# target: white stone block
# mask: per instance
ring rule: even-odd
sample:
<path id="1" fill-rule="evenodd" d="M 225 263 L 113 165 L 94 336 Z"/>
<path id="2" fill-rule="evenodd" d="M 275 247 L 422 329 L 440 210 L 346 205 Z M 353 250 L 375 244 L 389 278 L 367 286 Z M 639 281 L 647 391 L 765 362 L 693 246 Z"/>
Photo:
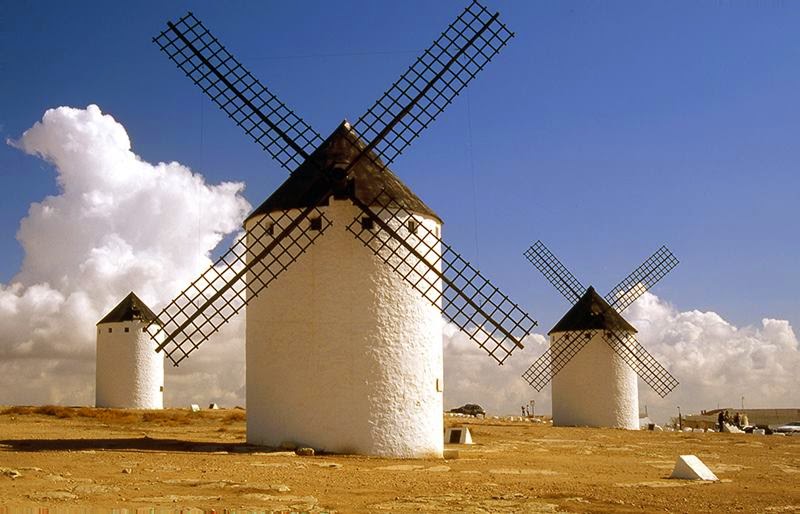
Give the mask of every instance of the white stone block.
<path id="1" fill-rule="evenodd" d="M 194 412 L 199 412 L 200 410 L 200 408 L 198 404 L 191 404 L 190 407 L 191 411 Z"/>
<path id="2" fill-rule="evenodd" d="M 766 433 L 765 429 L 754 429 L 752 433 L 754 434 L 752 435 L 765 435 Z"/>
<path id="3" fill-rule="evenodd" d="M 451 427 L 446 430 L 444 444 L 462 444 L 469 445 L 473 444 L 470 431 L 468 427 Z"/>
<path id="4" fill-rule="evenodd" d="M 695 455 L 681 455 L 678 458 L 670 478 L 693 480 L 717 481 L 718 479 L 714 473 Z"/>

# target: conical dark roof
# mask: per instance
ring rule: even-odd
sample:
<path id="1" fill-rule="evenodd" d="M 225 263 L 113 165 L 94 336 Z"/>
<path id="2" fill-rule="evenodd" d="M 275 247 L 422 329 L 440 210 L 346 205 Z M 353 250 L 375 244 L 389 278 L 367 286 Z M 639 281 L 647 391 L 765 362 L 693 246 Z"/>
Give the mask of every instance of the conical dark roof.
<path id="1" fill-rule="evenodd" d="M 619 314 L 590 286 L 586 292 L 548 333 L 548 335 L 558 332 L 578 331 L 583 330 L 618 330 L 636 333 L 636 329 L 631 325 Z"/>
<path id="2" fill-rule="evenodd" d="M 158 321 L 157 317 L 144 302 L 132 292 L 104 317 L 96 325 L 102 324 L 137 320 L 138 321 Z"/>
<path id="3" fill-rule="evenodd" d="M 319 198 L 320 190 L 326 185 L 320 184 L 313 188 L 308 187 L 318 178 L 319 170 L 309 160 L 313 159 L 327 166 L 351 162 L 366 145 L 357 137 L 348 123 L 344 121 L 313 153 L 311 158 L 300 165 L 278 189 L 247 217 L 249 219 L 254 216 L 277 211 L 309 207 L 315 198 Z M 351 177 L 354 179 L 356 195 L 362 202 L 369 203 L 383 190 L 393 197 L 400 205 L 411 212 L 432 217 L 441 223 L 441 219 L 390 170 L 386 167 L 381 168 L 380 159 L 371 151 L 367 157 L 362 158 L 352 171 Z"/>

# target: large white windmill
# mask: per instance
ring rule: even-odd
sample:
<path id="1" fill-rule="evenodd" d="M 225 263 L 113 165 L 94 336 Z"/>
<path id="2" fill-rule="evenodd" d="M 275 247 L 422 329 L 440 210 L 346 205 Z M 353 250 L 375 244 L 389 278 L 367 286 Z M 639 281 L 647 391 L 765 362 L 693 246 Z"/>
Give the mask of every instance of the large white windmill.
<path id="1" fill-rule="evenodd" d="M 330 451 L 404 457 L 441 456 L 443 447 L 442 404 L 443 381 L 441 311 L 501 364 L 536 323 L 440 239 L 441 219 L 386 167 L 416 138 L 514 35 L 486 8 L 474 1 L 354 125 L 344 122 L 325 140 L 248 72 L 190 12 L 154 39 L 167 56 L 254 140 L 292 174 L 245 222 L 247 241 L 240 241 L 158 315 L 164 326 L 152 332 L 165 338 L 160 346 L 176 365 L 247 304 L 246 336 L 247 440 L 253 444 L 276 445 L 287 439 Z"/>
<path id="2" fill-rule="evenodd" d="M 636 329 L 619 314 L 677 265 L 678 261 L 664 245 L 616 286 L 603 298 L 590 286 L 587 290 L 541 241 L 537 241 L 524 254 L 530 261 L 573 306 L 550 331 L 550 348 L 525 371 L 523 378 L 539 392 L 552 380 L 553 424 L 557 426 L 587 426 L 639 429 L 638 375 L 661 396 L 665 396 L 678 385 L 677 381 L 635 338 Z"/>

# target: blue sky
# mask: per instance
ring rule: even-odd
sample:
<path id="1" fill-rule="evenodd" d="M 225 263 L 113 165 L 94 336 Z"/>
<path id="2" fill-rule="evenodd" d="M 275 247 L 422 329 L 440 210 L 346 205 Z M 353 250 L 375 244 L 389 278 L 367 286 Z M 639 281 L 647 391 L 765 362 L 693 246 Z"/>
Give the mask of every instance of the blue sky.
<path id="1" fill-rule="evenodd" d="M 392 168 L 445 220 L 444 238 L 549 329 L 568 306 L 521 255 L 527 246 L 540 237 L 583 282 L 605 292 L 664 242 L 682 262 L 654 291 L 682 310 L 712 310 L 739 326 L 758 323 L 762 317 L 780 318 L 800 327 L 799 147 L 800 121 L 800 5 L 787 2 L 533 2 L 487 1 L 518 36 Z M 17 138 L 51 107 L 97 104 L 126 127 L 136 153 L 149 162 L 179 160 L 212 181 L 245 181 L 248 201 L 257 206 L 287 175 L 240 132 L 149 41 L 165 23 L 191 9 L 249 69 L 322 134 L 328 134 L 344 117 L 354 121 L 383 92 L 461 9 L 464 2 L 321 2 L 28 3 L 1 1 L 0 6 L 0 137 Z M 0 144 L 0 283 L 8 283 L 19 269 L 23 255 L 14 235 L 30 204 L 58 191 L 53 170 L 41 160 Z"/>

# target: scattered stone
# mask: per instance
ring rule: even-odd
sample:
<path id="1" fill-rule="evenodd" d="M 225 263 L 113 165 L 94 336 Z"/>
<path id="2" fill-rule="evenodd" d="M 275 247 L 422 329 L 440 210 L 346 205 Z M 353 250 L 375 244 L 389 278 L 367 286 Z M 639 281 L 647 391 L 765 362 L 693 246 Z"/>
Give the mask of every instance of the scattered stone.
<path id="1" fill-rule="evenodd" d="M 337 463 L 331 462 L 322 462 L 320 463 L 315 463 L 318 467 L 325 468 L 339 469 L 342 468 L 342 465 Z"/>
<path id="2" fill-rule="evenodd" d="M 677 460 L 670 478 L 694 480 L 717 481 L 718 479 L 714 473 L 695 455 L 680 455 Z"/>
<path id="3" fill-rule="evenodd" d="M 122 471 L 123 474 L 131 474 L 132 472 L 132 468 L 123 468 Z"/>
<path id="4" fill-rule="evenodd" d="M 524 469 L 502 468 L 488 470 L 490 474 L 509 474 L 532 475 L 557 475 L 561 473 L 552 470 L 544 469 Z"/>
<path id="5" fill-rule="evenodd" d="M 70 492 L 64 491 L 53 491 L 49 492 L 43 492 L 33 493 L 26 496 L 31 499 L 35 501 L 64 500 L 78 499 L 77 495 Z"/>
<path id="6" fill-rule="evenodd" d="M 307 447 L 303 447 L 301 448 L 297 448 L 295 451 L 296 454 L 300 456 L 314 456 L 316 451 L 312 448 Z"/>
<path id="7" fill-rule="evenodd" d="M 15 479 L 20 477 L 23 475 L 17 470 L 9 468 L 1 467 L 0 468 L 0 475 L 6 476 L 10 478 Z"/>
<path id="8" fill-rule="evenodd" d="M 38 467 L 21 467 L 20 469 L 25 471 L 42 472 L 43 472 L 43 469 Z"/>
<path id="9" fill-rule="evenodd" d="M 398 465 L 393 465 L 375 468 L 376 470 L 397 471 L 410 471 L 422 469 L 425 467 L 421 465 L 403 464 Z"/>
<path id="10" fill-rule="evenodd" d="M 280 496 L 258 493 L 249 493 L 244 495 L 245 498 L 263 502 L 276 502 L 282 505 L 296 506 L 300 505 L 307 506 L 312 506 L 318 503 L 317 497 L 311 496 Z"/>
<path id="11" fill-rule="evenodd" d="M 218 500 L 220 496 L 208 496 L 186 495 L 165 495 L 167 496 L 144 497 L 132 498 L 130 501 L 144 503 L 164 503 L 169 502 L 174 503 L 192 501 L 199 501 Z"/>
<path id="12" fill-rule="evenodd" d="M 425 471 L 432 472 L 446 472 L 450 471 L 451 467 L 444 465 L 440 465 L 438 466 L 433 466 L 426 469 Z"/>
<path id="13" fill-rule="evenodd" d="M 116 492 L 120 490 L 120 488 L 116 486 L 111 486 L 99 484 L 80 484 L 73 488 L 72 493 L 87 495 L 108 493 L 109 492 Z"/>

